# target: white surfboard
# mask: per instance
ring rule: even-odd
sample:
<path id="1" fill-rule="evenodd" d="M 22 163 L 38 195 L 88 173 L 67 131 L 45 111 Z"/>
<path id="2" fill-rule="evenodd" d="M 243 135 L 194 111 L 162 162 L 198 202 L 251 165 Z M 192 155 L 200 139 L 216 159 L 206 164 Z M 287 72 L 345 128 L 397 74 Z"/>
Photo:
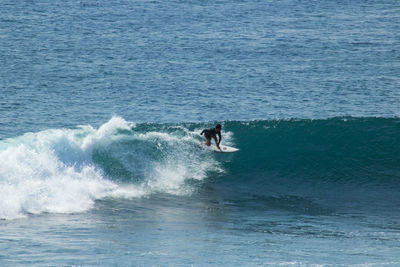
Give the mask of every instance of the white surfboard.
<path id="1" fill-rule="evenodd" d="M 212 146 L 214 151 L 216 152 L 223 153 L 230 153 L 235 152 L 240 150 L 237 148 L 232 147 L 228 146 L 220 145 L 220 149 L 219 149 L 214 145 Z"/>

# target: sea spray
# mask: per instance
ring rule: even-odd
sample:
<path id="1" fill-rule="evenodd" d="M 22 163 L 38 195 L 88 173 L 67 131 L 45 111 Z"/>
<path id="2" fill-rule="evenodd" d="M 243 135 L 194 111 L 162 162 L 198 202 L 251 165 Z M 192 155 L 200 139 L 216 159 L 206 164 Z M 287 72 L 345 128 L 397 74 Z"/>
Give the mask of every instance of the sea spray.
<path id="1" fill-rule="evenodd" d="M 27 133 L 21 136 L 0 141 L 0 218 L 7 219 L 22 217 L 28 214 L 83 212 L 93 207 L 95 200 L 107 197 L 119 197 L 130 198 L 146 196 L 160 192 L 180 195 L 189 194 L 195 189 L 186 183 L 187 179 L 203 180 L 209 171 L 222 172 L 220 165 L 209 153 L 199 147 L 199 137 L 196 131 L 191 131 L 184 127 L 159 127 L 151 130 L 143 129 L 136 130 L 135 125 L 119 117 L 114 117 L 97 129 L 89 125 L 70 129 L 52 129 L 34 133 Z"/>

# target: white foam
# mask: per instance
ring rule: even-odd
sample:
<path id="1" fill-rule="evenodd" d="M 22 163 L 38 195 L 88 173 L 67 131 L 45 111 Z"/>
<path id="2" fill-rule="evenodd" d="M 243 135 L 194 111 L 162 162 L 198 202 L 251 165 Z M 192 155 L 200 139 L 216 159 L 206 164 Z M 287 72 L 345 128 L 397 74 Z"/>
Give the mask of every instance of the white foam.
<path id="1" fill-rule="evenodd" d="M 123 118 L 114 116 L 110 121 L 102 125 L 98 130 L 94 130 L 91 126 L 87 126 L 87 128 L 85 128 L 91 132 L 83 141 L 82 146 L 83 151 L 88 149 L 96 143 L 101 143 L 108 142 L 112 141 L 112 136 L 120 129 L 127 130 L 131 130 L 134 124 L 126 122 Z"/>
<path id="2" fill-rule="evenodd" d="M 182 126 L 170 127 L 181 131 L 176 133 L 154 132 L 154 131 L 145 133 L 135 134 L 133 138 L 149 141 L 152 143 L 157 143 L 159 150 L 166 151 L 162 160 L 154 162 L 150 173 L 147 174 L 145 186 L 146 190 L 151 193 L 162 192 L 178 195 L 184 195 L 191 194 L 194 188 L 186 185 L 185 181 L 189 179 L 202 180 L 206 178 L 209 171 L 222 172 L 223 170 L 217 161 L 215 161 L 209 151 L 203 151 L 197 147 L 199 140 L 199 135 L 200 131 L 190 131 Z"/>
<path id="3" fill-rule="evenodd" d="M 201 180 L 207 177 L 207 171 L 223 171 L 220 166 L 209 153 L 197 148 L 192 144 L 199 141 L 198 131 L 192 132 L 181 126 L 175 127 L 173 133 L 152 131 L 143 133 L 132 131 L 134 124 L 130 123 L 119 117 L 114 117 L 97 129 L 90 126 L 82 126 L 77 129 L 56 129 L 48 130 L 37 133 L 28 133 L 22 136 L 0 141 L 0 219 L 10 219 L 24 217 L 29 214 L 52 213 L 65 213 L 84 212 L 93 207 L 96 199 L 111 197 L 133 198 L 146 196 L 160 192 L 179 195 L 190 194 L 194 189 L 186 184 L 187 179 Z M 96 151 L 100 153 L 109 153 L 131 173 L 140 175 L 140 180 L 129 182 L 116 182 L 113 178 L 105 174 L 103 168 L 91 159 Z M 129 147 L 118 145 L 119 138 L 129 143 Z M 128 134 L 119 134 L 119 130 L 129 130 Z M 226 141 L 230 140 L 230 135 L 226 134 Z"/>
<path id="4" fill-rule="evenodd" d="M 44 212 L 52 212 L 65 213 L 85 211 L 93 206 L 94 200 L 105 196 L 117 186 L 115 184 L 102 178 L 101 173 L 91 166 L 86 166 L 79 170 L 74 169 L 74 167 L 63 165 L 51 151 L 36 151 L 22 144 L 18 146 L 9 148 L 0 152 L 0 218 L 7 219 L 22 217 L 29 213 L 36 214 Z"/>
<path id="5" fill-rule="evenodd" d="M 48 130 L 37 133 L 28 133 L 22 136 L 1 141 L 0 150 L 0 219 L 9 219 L 23 217 L 30 213 L 37 214 L 45 212 L 66 213 L 86 211 L 92 207 L 95 200 L 114 194 L 120 187 L 112 181 L 105 179 L 101 170 L 92 164 L 90 151 L 90 147 L 97 143 L 110 141 L 110 137 L 119 129 L 131 129 L 132 125 L 120 118 L 115 117 L 96 130 L 90 126 L 83 127 L 79 130 L 63 129 Z"/>

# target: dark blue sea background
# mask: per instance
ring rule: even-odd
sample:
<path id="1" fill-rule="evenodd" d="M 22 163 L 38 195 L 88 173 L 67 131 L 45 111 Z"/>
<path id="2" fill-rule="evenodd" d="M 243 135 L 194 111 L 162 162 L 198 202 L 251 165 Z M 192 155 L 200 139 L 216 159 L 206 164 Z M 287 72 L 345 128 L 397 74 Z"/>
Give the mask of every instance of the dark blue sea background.
<path id="1" fill-rule="evenodd" d="M 0 6 L 0 266 L 286 266 L 332 265 L 349 266 L 400 266 L 400 4 L 397 0 L 371 1 L 364 0 L 344 1 L 335 0 L 307 1 L 296 0 L 268 1 L 247 0 L 193 1 L 122 0 L 118 1 L 2 0 Z M 235 154 L 216 153 L 202 146 L 200 131 L 222 123 L 222 144 L 240 148 Z"/>

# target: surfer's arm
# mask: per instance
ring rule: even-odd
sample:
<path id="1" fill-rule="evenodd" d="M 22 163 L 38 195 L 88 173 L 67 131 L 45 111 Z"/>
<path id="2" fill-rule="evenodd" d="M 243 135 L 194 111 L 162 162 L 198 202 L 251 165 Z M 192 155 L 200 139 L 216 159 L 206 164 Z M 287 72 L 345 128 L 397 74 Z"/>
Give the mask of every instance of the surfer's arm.
<path id="1" fill-rule="evenodd" d="M 204 135 L 202 134 L 206 131 L 204 130 L 200 133 L 200 135 Z"/>
<path id="2" fill-rule="evenodd" d="M 213 136 L 214 142 L 215 140 L 216 146 L 219 150 L 220 148 L 218 140 L 217 142 L 217 137 L 215 136 Z"/>
<path id="3" fill-rule="evenodd" d="M 221 133 L 217 133 L 219 138 L 218 145 L 219 148 L 219 145 L 222 139 L 222 137 Z"/>

